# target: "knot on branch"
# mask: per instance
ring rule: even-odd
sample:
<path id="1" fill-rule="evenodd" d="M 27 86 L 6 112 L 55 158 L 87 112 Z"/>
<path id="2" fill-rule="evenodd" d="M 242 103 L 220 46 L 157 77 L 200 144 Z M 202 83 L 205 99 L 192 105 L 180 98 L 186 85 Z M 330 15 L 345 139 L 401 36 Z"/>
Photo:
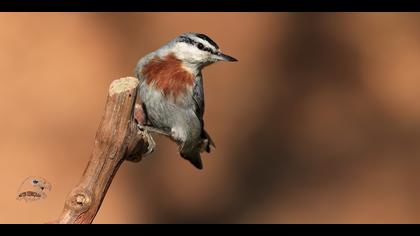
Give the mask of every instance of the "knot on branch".
<path id="1" fill-rule="evenodd" d="M 70 209 L 75 213 L 79 214 L 83 212 L 87 211 L 92 204 L 93 199 L 92 198 L 93 194 L 88 191 L 84 189 L 78 188 L 74 188 L 67 198 L 65 205 L 66 208 Z"/>

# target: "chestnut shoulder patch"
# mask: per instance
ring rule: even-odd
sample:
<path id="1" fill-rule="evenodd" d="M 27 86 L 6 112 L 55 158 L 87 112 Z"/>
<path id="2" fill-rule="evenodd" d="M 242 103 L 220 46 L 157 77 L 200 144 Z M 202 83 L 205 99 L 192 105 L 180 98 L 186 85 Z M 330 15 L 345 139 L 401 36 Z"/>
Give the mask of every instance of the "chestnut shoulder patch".
<path id="1" fill-rule="evenodd" d="M 188 87 L 193 85 L 194 81 L 194 77 L 189 71 L 185 70 L 182 66 L 182 62 L 178 59 L 172 54 L 170 54 L 163 58 L 156 57 L 152 59 L 149 63 L 144 66 L 141 72 L 144 77 L 147 84 L 154 83 L 157 89 L 161 90 L 165 96 L 171 96 L 176 99 L 180 95 L 182 95 L 186 93 Z"/>

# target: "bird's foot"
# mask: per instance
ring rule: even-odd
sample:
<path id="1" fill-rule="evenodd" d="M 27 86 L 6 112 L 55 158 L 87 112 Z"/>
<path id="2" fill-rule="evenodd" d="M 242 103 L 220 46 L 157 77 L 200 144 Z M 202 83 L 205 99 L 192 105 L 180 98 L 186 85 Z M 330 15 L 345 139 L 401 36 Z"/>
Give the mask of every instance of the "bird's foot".
<path id="1" fill-rule="evenodd" d="M 146 138 L 148 145 L 147 151 L 142 155 L 147 155 L 151 153 L 155 150 L 156 144 L 152 136 L 146 131 L 145 130 L 145 134 L 144 137 Z"/>
<path id="2" fill-rule="evenodd" d="M 151 133 L 155 133 L 166 136 L 171 137 L 171 133 L 154 127 L 150 126 L 142 125 L 143 124 L 138 124 L 137 126 L 141 131 Z"/>

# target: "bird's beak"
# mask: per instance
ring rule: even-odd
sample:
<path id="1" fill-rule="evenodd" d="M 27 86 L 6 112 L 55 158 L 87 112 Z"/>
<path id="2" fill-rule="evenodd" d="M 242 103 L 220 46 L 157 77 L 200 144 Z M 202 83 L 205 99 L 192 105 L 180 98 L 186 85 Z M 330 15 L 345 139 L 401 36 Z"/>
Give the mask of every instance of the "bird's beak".
<path id="1" fill-rule="evenodd" d="M 223 61 L 235 62 L 238 61 L 238 60 L 228 55 L 224 54 L 220 52 L 217 55 L 217 59 Z"/>

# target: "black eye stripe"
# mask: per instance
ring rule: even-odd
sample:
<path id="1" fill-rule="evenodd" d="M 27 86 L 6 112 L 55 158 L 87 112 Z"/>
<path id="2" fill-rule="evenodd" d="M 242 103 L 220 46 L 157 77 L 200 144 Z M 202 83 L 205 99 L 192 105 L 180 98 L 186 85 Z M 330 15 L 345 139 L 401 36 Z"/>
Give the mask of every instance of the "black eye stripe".
<path id="1" fill-rule="evenodd" d="M 217 49 L 219 48 L 217 44 L 211 39 L 206 35 L 202 34 L 196 34 L 195 36 L 204 40 L 208 42 Z"/>
<path id="2" fill-rule="evenodd" d="M 186 36 L 182 36 L 179 38 L 179 42 L 184 42 L 194 46 L 201 50 L 209 52 L 213 54 L 215 54 L 215 53 L 211 48 L 207 47 L 206 47 L 201 43 L 197 42 L 190 38 Z M 217 46 L 216 48 L 218 48 Z"/>
<path id="3" fill-rule="evenodd" d="M 194 42 L 193 45 L 194 45 L 199 49 L 203 51 L 207 51 L 208 52 L 213 53 L 212 49 L 208 47 L 206 47 L 201 43 L 197 42 Z"/>
<path id="4" fill-rule="evenodd" d="M 212 49 L 208 47 L 203 47 L 205 48 L 200 48 L 202 49 L 198 48 L 201 50 L 206 51 L 210 53 L 215 54 L 215 53 Z"/>

